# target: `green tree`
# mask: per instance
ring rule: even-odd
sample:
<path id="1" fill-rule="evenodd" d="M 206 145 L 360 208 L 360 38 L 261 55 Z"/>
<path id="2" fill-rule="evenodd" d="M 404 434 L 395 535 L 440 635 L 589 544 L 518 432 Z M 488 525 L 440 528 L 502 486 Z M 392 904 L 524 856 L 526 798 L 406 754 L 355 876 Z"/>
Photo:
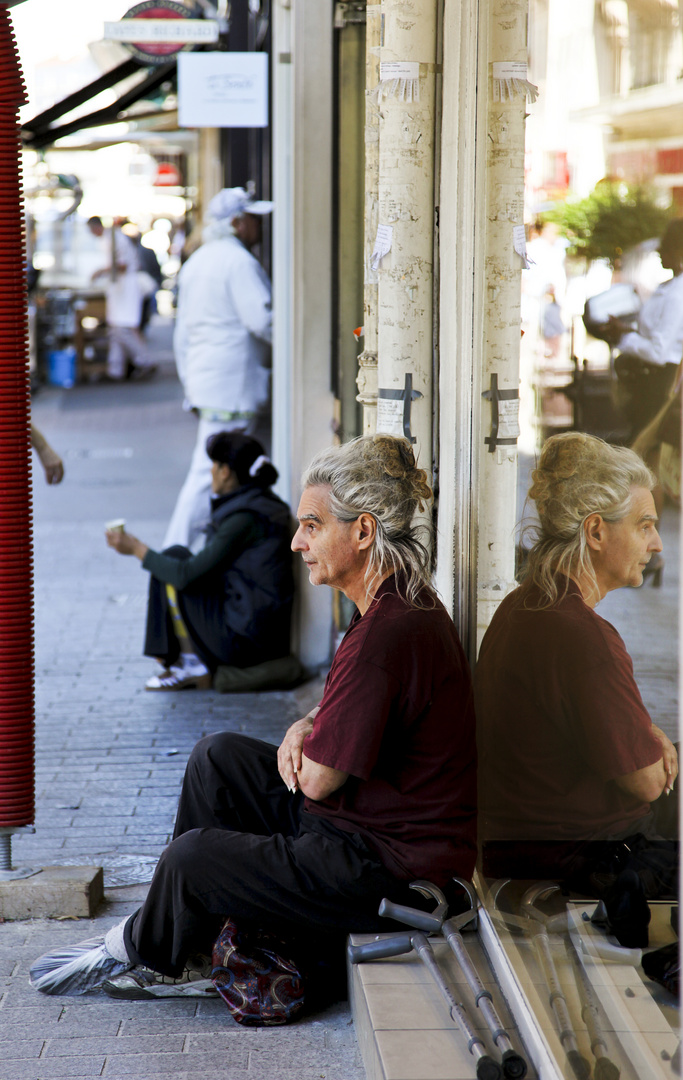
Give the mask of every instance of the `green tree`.
<path id="1" fill-rule="evenodd" d="M 675 216 L 675 208 L 661 206 L 650 189 L 642 185 L 628 185 L 624 183 L 602 181 L 587 198 L 569 198 L 562 204 L 542 216 L 545 221 L 554 221 L 570 242 L 568 253 L 591 260 L 605 258 L 613 269 L 618 265 L 623 254 L 643 241 L 661 236 L 670 220 Z"/>

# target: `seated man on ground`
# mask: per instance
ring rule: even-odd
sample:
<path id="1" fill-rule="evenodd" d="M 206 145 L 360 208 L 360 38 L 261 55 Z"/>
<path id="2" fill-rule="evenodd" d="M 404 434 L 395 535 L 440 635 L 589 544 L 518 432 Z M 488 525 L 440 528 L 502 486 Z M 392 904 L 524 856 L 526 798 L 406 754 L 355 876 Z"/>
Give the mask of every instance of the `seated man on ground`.
<path id="1" fill-rule="evenodd" d="M 581 433 L 554 436 L 545 443 L 529 494 L 535 502 L 539 520 L 537 539 L 530 552 L 523 584 L 502 601 L 484 637 L 475 675 L 479 776 L 479 828 L 484 872 L 488 877 L 553 878 L 592 896 L 615 885 L 621 871 L 630 871 L 607 902 L 622 903 L 624 887 L 654 898 L 673 888 L 676 874 L 675 848 L 664 811 L 673 809 L 674 800 L 667 801 L 678 772 L 677 752 L 666 734 L 651 722 L 635 682 L 631 660 L 617 631 L 593 610 L 611 589 L 641 585 L 648 562 L 662 548 L 651 491 L 656 479 L 635 452 Z M 637 902 L 645 921 L 647 904 Z"/>
<path id="2" fill-rule="evenodd" d="M 65 954 L 44 956 L 32 967 L 32 985 L 47 993 L 78 993 L 100 983 L 113 996 L 134 998 L 168 994 L 169 977 L 187 983 L 186 965 L 193 954 L 209 953 L 226 915 L 241 928 L 260 928 L 286 939 L 302 971 L 323 956 L 330 964 L 327 983 L 344 977 L 344 942 L 349 932 L 377 932 L 391 926 L 376 913 L 383 896 L 414 905 L 415 895 L 407 886 L 414 878 L 428 878 L 443 889 L 454 874 L 470 878 L 475 861 L 475 738 L 470 672 L 453 623 L 429 585 L 428 557 L 412 518 L 432 493 L 407 441 L 380 434 L 321 451 L 305 474 L 293 549 L 301 554 L 313 583 L 340 589 L 358 607 L 331 666 L 320 705 L 288 729 L 279 748 L 239 734 L 223 732 L 208 736 L 196 745 L 186 771 L 173 840 L 161 857 L 144 906 L 94 945 L 84 944 L 83 959 L 65 965 Z M 316 982 L 307 994 L 311 1005 L 324 1003 Z"/>
<path id="3" fill-rule="evenodd" d="M 212 672 L 220 665 L 249 668 L 289 655 L 291 612 L 294 592 L 290 543 L 290 508 L 269 489 L 279 476 L 257 440 L 237 432 L 225 432 L 208 437 L 206 452 L 213 462 L 211 515 L 205 547 L 195 555 L 178 544 L 158 553 L 130 534 L 113 528 L 106 531 L 107 544 L 122 554 L 136 556 L 151 574 L 144 653 L 162 663 L 163 671 L 147 680 L 146 690 L 169 691 L 211 687 Z"/>

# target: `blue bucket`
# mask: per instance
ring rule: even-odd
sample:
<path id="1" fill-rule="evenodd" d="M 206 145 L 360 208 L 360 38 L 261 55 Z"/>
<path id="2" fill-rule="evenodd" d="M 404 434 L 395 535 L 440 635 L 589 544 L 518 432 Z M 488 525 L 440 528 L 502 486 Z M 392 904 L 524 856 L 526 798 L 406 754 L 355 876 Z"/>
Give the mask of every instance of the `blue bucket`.
<path id="1" fill-rule="evenodd" d="M 64 388 L 72 388 L 76 381 L 76 350 L 74 346 L 58 350 L 54 350 L 48 353 L 48 380 L 52 385 Z"/>

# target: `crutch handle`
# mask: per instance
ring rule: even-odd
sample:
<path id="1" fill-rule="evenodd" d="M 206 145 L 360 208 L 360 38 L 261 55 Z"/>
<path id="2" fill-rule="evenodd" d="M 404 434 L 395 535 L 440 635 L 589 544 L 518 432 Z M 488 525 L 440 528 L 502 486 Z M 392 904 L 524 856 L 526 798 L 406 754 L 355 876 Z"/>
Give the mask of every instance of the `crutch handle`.
<path id="1" fill-rule="evenodd" d="M 442 920 L 438 917 L 428 913 L 402 905 L 396 904 L 385 898 L 381 901 L 378 911 L 380 916 L 390 918 L 428 933 L 439 933 L 442 925 Z"/>
<path id="2" fill-rule="evenodd" d="M 347 955 L 352 964 L 356 964 L 361 962 L 375 960 L 404 954 L 410 952 L 412 948 L 410 932 L 406 932 L 378 939 L 358 945 L 351 944 L 347 945 Z"/>

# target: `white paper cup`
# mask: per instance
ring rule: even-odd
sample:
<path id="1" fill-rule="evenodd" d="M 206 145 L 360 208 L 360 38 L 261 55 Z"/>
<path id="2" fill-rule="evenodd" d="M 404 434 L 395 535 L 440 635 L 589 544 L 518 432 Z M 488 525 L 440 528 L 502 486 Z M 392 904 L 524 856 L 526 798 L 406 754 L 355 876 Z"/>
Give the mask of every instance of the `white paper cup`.
<path id="1" fill-rule="evenodd" d="M 107 531 L 117 531 L 121 532 L 125 531 L 125 519 L 115 519 L 104 524 Z"/>

